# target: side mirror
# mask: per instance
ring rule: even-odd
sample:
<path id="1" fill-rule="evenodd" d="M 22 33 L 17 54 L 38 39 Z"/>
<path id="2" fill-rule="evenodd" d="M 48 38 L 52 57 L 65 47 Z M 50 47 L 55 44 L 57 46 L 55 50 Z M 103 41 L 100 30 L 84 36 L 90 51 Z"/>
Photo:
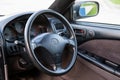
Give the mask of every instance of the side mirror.
<path id="1" fill-rule="evenodd" d="M 82 18 L 92 17 L 97 15 L 99 11 L 99 6 L 98 2 L 92 1 L 87 1 L 83 2 L 75 2 L 73 5 L 72 11 L 74 20 Z"/>

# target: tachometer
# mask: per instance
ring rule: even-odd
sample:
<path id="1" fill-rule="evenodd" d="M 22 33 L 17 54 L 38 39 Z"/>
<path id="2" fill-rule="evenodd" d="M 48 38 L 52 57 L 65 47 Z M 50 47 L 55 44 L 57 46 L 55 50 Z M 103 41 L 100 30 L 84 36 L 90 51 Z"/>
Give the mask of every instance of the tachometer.
<path id="1" fill-rule="evenodd" d="M 5 28 L 4 35 L 5 39 L 8 41 L 14 41 L 16 38 L 16 33 L 11 29 L 13 28 L 9 28 L 12 26 L 8 26 Z"/>

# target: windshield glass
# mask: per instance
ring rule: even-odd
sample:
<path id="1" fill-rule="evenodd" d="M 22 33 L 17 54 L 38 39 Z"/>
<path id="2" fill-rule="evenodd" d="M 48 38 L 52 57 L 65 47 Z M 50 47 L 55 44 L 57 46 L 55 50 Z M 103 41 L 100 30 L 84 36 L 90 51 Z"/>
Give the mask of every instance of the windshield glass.
<path id="1" fill-rule="evenodd" d="M 1 0 L 0 3 L 0 15 L 6 15 L 20 12 L 35 11 L 37 11 L 42 9 L 46 9 L 56 0 L 46 0 L 48 1 L 44 0 Z"/>

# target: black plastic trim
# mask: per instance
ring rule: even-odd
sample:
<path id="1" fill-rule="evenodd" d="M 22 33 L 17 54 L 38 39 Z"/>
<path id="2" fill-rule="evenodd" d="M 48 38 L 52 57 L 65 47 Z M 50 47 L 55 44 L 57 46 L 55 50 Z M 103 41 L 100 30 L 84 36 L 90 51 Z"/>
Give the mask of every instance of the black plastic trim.
<path id="1" fill-rule="evenodd" d="M 105 24 L 105 25 L 103 23 L 104 27 L 102 26 L 102 24 L 101 25 L 96 25 L 96 24 L 94 24 L 95 26 L 88 25 L 88 26 L 84 25 L 83 24 L 81 25 L 81 24 L 71 24 L 73 26 L 74 29 L 86 29 L 87 30 L 87 33 L 90 30 L 94 32 L 94 36 L 91 37 L 91 38 L 88 39 L 111 39 L 111 40 L 120 40 L 120 26 L 119 27 L 118 26 L 113 28 L 113 27 L 107 27 L 109 25 Z M 113 26 L 112 24 L 111 26 Z M 114 25 L 115 26 L 115 25 Z M 102 27 L 101 26 L 102 26 Z M 106 27 L 105 27 L 106 26 Z"/>

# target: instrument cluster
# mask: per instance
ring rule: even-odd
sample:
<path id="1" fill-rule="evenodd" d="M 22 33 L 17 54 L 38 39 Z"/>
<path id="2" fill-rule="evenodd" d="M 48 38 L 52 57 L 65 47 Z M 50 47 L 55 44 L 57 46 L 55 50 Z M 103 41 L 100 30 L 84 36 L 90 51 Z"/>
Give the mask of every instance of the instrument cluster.
<path id="1" fill-rule="evenodd" d="M 15 21 L 11 22 L 8 24 L 6 26 L 4 30 L 4 34 L 5 40 L 11 42 L 15 40 L 17 40 L 23 38 L 25 25 L 25 22 L 19 21 L 17 21 L 13 22 Z"/>
<path id="2" fill-rule="evenodd" d="M 12 22 L 11 22 L 5 26 L 4 33 L 3 31 L 5 39 L 7 42 L 14 42 L 15 40 L 22 41 L 24 40 L 24 31 L 26 23 L 26 21 L 14 21 Z M 34 37 L 41 33 L 47 32 L 48 30 L 47 26 L 46 26 L 42 24 L 36 24 L 36 23 L 32 25 L 30 34 L 32 35 L 29 35 L 33 38 Z"/>

